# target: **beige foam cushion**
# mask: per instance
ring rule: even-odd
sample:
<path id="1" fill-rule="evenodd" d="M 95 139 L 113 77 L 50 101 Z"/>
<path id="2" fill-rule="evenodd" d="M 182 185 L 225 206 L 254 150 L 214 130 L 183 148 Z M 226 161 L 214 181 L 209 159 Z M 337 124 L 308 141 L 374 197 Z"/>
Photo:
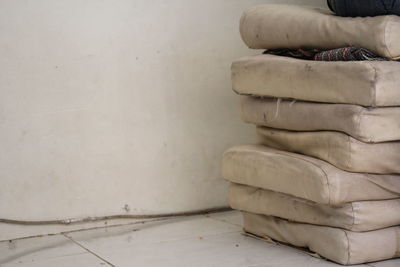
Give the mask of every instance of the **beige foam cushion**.
<path id="1" fill-rule="evenodd" d="M 337 206 L 349 202 L 369 200 L 380 200 L 400 198 L 400 176 L 394 175 L 378 175 L 355 173 L 343 171 L 321 160 L 298 154 L 276 150 L 262 145 L 247 145 L 243 146 L 233 147 L 224 153 L 222 163 L 222 171 L 223 177 L 229 181 L 236 183 L 270 190 L 309 200 L 317 203 Z"/>
<path id="2" fill-rule="evenodd" d="M 290 98 L 309 101 L 333 103 L 341 103 L 356 104 L 366 106 L 400 106 L 400 91 L 398 87 L 400 79 L 400 62 L 372 61 L 327 62 L 304 60 L 281 56 L 267 55 L 257 55 L 240 59 L 232 63 L 232 83 L 234 92 L 245 95 L 266 96 L 281 98 Z"/>
<path id="3" fill-rule="evenodd" d="M 371 143 L 400 140 L 400 107 L 372 108 L 366 108 L 356 105 L 334 104 L 327 104 L 307 102 L 293 102 L 285 100 L 280 101 L 275 99 L 265 99 L 249 97 L 242 97 L 242 119 L 246 122 L 273 128 L 297 131 L 316 131 L 327 130 L 344 132 L 361 141 Z"/>
<path id="4" fill-rule="evenodd" d="M 381 174 L 387 174 L 400 173 L 400 142 L 389 142 L 372 144 L 361 142 L 343 133 L 331 131 L 305 132 L 299 132 L 275 129 L 262 127 L 258 127 L 257 130 L 259 138 L 259 143 L 276 149 L 298 153 L 318 158 L 328 162 L 341 169 L 352 172 L 361 172 Z"/>
<path id="5" fill-rule="evenodd" d="M 360 18 L 346 18 L 335 16 L 329 11 L 324 9 L 292 5 L 270 5 L 272 4 L 253 7 L 245 12 L 242 17 L 240 23 L 240 30 L 243 40 L 250 48 L 261 49 L 290 48 L 298 48 L 302 47 L 311 48 L 321 48 L 326 49 L 353 46 L 363 47 L 372 51 L 382 56 L 390 58 L 398 58 L 400 55 L 400 32 L 397 30 L 400 25 L 400 17 L 396 16 L 384 16 Z"/>
<path id="6" fill-rule="evenodd" d="M 336 227 L 358 232 L 375 230 L 400 225 L 400 199 L 375 201 L 365 201 L 348 203 L 338 207 L 334 207 L 327 205 L 318 204 L 302 199 L 264 189 L 231 183 L 229 191 L 229 202 L 232 208 L 248 212 L 278 217 L 292 221 L 297 222 Z"/>
<path id="7" fill-rule="evenodd" d="M 285 243 L 300 247 L 305 247 L 328 259 L 344 265 L 354 264 L 358 264 L 395 258 L 400 256 L 400 227 L 394 227 L 373 231 L 359 233 L 331 227 L 310 225 L 310 224 L 295 223 L 272 217 L 247 213 L 244 213 L 244 229 L 248 232 L 261 237 L 267 237 Z"/>

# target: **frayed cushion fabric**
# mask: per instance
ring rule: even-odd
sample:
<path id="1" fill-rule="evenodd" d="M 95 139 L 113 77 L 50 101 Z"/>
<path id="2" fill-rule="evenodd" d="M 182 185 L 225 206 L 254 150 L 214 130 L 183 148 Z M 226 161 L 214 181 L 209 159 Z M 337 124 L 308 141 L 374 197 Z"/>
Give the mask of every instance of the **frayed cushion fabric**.
<path id="1" fill-rule="evenodd" d="M 291 152 L 299 153 L 324 160 L 341 169 L 352 172 L 360 172 L 382 174 L 400 174 L 400 142 L 388 142 L 371 144 L 362 142 L 348 135 L 339 132 L 331 131 L 301 132 L 274 129 L 264 127 L 257 127 L 259 143 L 274 148 Z"/>
<path id="2" fill-rule="evenodd" d="M 357 105 L 335 104 L 329 104 L 297 101 L 270 99 L 272 98 L 255 98 L 242 96 L 241 104 L 242 108 L 241 116 L 245 122 L 253 124 L 272 128 L 299 131 L 337 131 L 345 133 L 360 141 L 368 143 L 376 143 L 400 140 L 400 107 L 365 108 Z"/>
<path id="3" fill-rule="evenodd" d="M 254 187 L 231 183 L 229 190 L 229 203 L 233 209 L 254 213 L 272 216 L 290 220 L 290 221 L 342 228 L 347 230 L 360 232 L 376 230 L 393 226 L 400 225 L 400 199 L 373 201 L 364 201 L 348 203 L 338 207 L 320 204 L 280 193 Z"/>
<path id="4" fill-rule="evenodd" d="M 359 264 L 395 258 L 400 256 L 400 226 L 365 232 L 354 232 L 337 228 L 292 222 L 274 217 L 248 213 L 244 213 L 244 230 L 259 237 L 269 238 L 284 243 L 307 248 L 328 259 L 344 265 Z"/>
<path id="5" fill-rule="evenodd" d="M 233 90 L 238 94 L 247 95 L 269 97 L 298 99 L 298 100 L 333 103 L 355 104 L 365 106 L 400 106 L 400 91 L 398 87 L 398 80 L 400 76 L 400 62 L 388 61 L 363 61 L 329 62 L 308 60 L 265 54 L 241 58 L 233 62 L 231 69 Z"/>
<path id="6" fill-rule="evenodd" d="M 380 56 L 390 58 L 400 58 L 400 32 L 397 30 L 400 25 L 400 17 L 394 15 L 362 18 L 347 18 L 335 16 L 330 10 L 304 6 L 267 4 L 253 7 L 246 11 L 241 18 L 240 26 L 240 30 L 243 41 L 251 48 L 257 49 L 300 48 L 308 48 L 331 49 L 350 46 L 362 47 L 372 51 Z"/>
<path id="7" fill-rule="evenodd" d="M 259 145 L 246 145 L 234 147 L 224 153 L 222 163 L 222 174 L 225 179 L 231 182 L 265 189 L 286 194 L 318 203 L 338 206 L 350 202 L 394 199 L 400 197 L 400 176 L 396 175 L 378 175 L 347 172 L 339 169 L 328 163 L 321 160 L 298 154 L 278 150 Z"/>

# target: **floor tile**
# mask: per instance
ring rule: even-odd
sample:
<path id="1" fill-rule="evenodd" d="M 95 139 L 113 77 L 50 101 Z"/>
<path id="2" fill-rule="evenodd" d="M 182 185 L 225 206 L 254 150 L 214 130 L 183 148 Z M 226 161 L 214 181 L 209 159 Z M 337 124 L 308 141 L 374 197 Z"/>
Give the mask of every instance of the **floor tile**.
<path id="1" fill-rule="evenodd" d="M 22 238 L 53 234 L 84 229 L 89 229 L 108 226 L 121 225 L 131 224 L 142 220 L 126 219 L 115 219 L 111 220 L 104 220 L 85 223 L 78 223 L 65 225 L 61 224 L 45 225 L 22 225 L 16 224 L 0 223 L 0 241 Z"/>
<path id="2" fill-rule="evenodd" d="M 400 267 L 400 259 L 394 259 L 396 260 L 391 260 L 379 262 L 367 264 L 370 266 L 373 267 Z"/>
<path id="3" fill-rule="evenodd" d="M 208 215 L 207 216 L 213 219 L 214 219 L 229 223 L 242 227 L 243 225 L 243 217 L 240 211 L 228 211 L 228 212 L 216 213 Z"/>
<path id="4" fill-rule="evenodd" d="M 217 219 L 205 218 L 204 216 L 181 219 L 177 219 L 154 223 L 147 223 L 140 226 L 124 226 L 115 228 L 84 231 L 68 234 L 69 237 L 117 266 L 238 266 L 310 266 L 336 266 L 336 264 L 312 257 L 290 247 L 274 245 L 260 240 L 243 235 L 239 226 L 224 222 L 222 218 Z M 237 216 L 233 214 L 226 214 L 226 221 Z"/>
<path id="5" fill-rule="evenodd" d="M 312 257 L 297 249 L 283 245 L 270 243 L 253 237 L 247 236 L 242 233 L 242 218 L 240 212 L 232 211 L 223 213 L 170 219 L 161 219 L 149 222 L 77 231 L 57 235 L 0 242 L 0 267 L 31 267 L 48 266 L 64 267 L 87 266 L 175 266 L 211 266 L 282 267 L 338 267 L 342 266 L 331 262 Z M 357 266 L 384 267 L 400 267 L 399 260 L 395 260 Z"/>
<path id="6" fill-rule="evenodd" d="M 6 267 L 55 267 L 94 266 L 110 266 L 105 262 L 85 250 L 62 235 L 57 235 L 53 236 L 50 236 L 35 238 L 22 239 L 11 241 L 0 242 L 0 267 Z"/>
<path id="7" fill-rule="evenodd" d="M 218 221 L 202 216 L 196 216 L 194 217 L 188 217 L 165 220 L 115 227 L 90 230 L 68 233 L 67 235 L 82 244 L 88 245 L 93 245 L 103 247 L 107 247 L 108 243 L 112 242 L 111 247 L 115 245 L 132 245 L 141 244 L 145 241 L 148 243 L 156 242 L 155 243 L 194 238 L 201 238 L 205 236 L 225 233 L 240 232 L 241 228 L 237 226 Z"/>

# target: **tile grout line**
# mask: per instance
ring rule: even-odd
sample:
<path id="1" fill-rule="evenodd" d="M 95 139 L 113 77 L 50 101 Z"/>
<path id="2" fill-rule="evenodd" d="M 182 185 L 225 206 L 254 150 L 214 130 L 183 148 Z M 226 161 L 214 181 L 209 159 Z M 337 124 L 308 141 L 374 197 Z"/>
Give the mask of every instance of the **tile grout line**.
<path id="1" fill-rule="evenodd" d="M 242 228 L 243 228 L 243 225 L 238 224 L 226 221 L 222 219 L 213 218 L 212 216 L 204 215 L 206 218 L 212 219 L 216 221 L 222 222 L 230 225 L 236 226 Z"/>
<path id="2" fill-rule="evenodd" d="M 111 225 L 95 226 L 86 228 L 71 230 L 62 231 L 53 233 L 41 234 L 36 235 L 26 236 L 10 239 L 2 239 L 0 240 L 0 244 L 3 242 L 7 242 L 21 240 L 37 238 L 45 237 L 49 236 L 62 235 L 66 233 L 72 233 L 86 231 L 100 229 L 117 227 L 133 225 L 138 224 L 144 224 L 150 222 L 155 222 L 167 220 L 169 219 L 160 218 L 162 219 L 153 219 L 136 221 L 125 223 Z"/>
<path id="3" fill-rule="evenodd" d="M 116 267 L 116 266 L 111 263 L 90 250 L 82 245 L 81 244 L 70 237 L 63 233 L 62 234 L 63 236 L 68 239 L 72 242 L 80 247 L 89 253 L 93 255 L 102 261 L 108 264 L 109 266 Z"/>

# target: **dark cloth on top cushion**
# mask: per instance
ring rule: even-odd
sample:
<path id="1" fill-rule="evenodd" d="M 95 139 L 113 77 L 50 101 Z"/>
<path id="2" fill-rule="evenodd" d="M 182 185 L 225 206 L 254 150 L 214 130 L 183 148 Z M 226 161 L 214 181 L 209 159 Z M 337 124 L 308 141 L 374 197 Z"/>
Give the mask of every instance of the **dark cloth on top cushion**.
<path id="1" fill-rule="evenodd" d="M 359 16 L 364 17 L 368 16 L 391 15 L 400 15 L 400 0 L 327 0 L 328 4 L 331 10 L 335 12 L 338 16 L 351 17 L 355 17 Z"/>

